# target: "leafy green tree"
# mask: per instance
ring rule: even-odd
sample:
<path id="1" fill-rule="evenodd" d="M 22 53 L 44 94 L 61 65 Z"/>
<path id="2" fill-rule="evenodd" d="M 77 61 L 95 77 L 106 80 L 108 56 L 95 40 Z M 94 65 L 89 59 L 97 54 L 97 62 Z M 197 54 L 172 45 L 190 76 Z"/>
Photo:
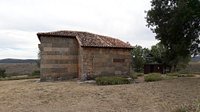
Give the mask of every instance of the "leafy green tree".
<path id="1" fill-rule="evenodd" d="M 6 72 L 5 74 L 6 70 L 4 69 L 0 69 L 0 78 L 5 78 L 6 76 Z"/>
<path id="2" fill-rule="evenodd" d="M 164 59 L 166 51 L 164 46 L 160 43 L 159 43 L 155 45 L 154 44 L 151 48 L 151 51 L 150 52 L 153 58 L 153 62 L 162 63 L 164 63 L 162 64 L 166 63 Z"/>
<path id="3" fill-rule="evenodd" d="M 150 50 L 147 48 L 143 48 L 143 57 L 145 61 L 144 60 L 144 64 L 147 63 L 152 63 L 153 62 L 153 58 L 151 54 L 151 50 Z"/>
<path id="4" fill-rule="evenodd" d="M 148 24 L 147 25 L 155 34 L 156 32 L 156 39 L 160 40 L 161 44 L 163 44 L 166 50 L 166 54 L 164 58 L 165 62 L 176 70 L 177 65 L 183 60 L 187 60 L 191 55 L 195 55 L 199 53 L 200 49 L 199 47 L 200 45 L 200 41 L 199 37 L 200 33 L 200 1 L 198 0 L 152 0 L 151 3 L 151 8 L 147 13 L 146 19 Z"/>
<path id="5" fill-rule="evenodd" d="M 143 48 L 140 46 L 136 45 L 133 49 L 132 51 L 133 61 L 133 67 L 134 67 L 136 72 L 141 72 L 143 70 L 144 62 L 145 61 L 143 55 Z"/>

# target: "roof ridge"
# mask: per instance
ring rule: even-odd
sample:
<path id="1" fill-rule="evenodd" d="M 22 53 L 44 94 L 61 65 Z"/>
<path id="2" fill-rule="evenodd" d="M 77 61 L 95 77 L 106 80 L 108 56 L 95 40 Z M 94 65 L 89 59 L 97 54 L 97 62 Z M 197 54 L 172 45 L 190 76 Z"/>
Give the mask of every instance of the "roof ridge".
<path id="1" fill-rule="evenodd" d="M 105 36 L 101 35 L 88 32 L 84 31 L 78 31 L 62 30 L 58 30 L 60 31 L 46 32 L 37 33 L 39 40 L 41 36 L 54 37 L 61 37 L 65 38 L 70 37 L 75 37 L 79 43 L 81 45 L 79 46 L 92 47 L 104 47 L 121 48 L 132 48 L 132 46 L 131 45 L 126 43 L 119 39 L 108 36 Z"/>

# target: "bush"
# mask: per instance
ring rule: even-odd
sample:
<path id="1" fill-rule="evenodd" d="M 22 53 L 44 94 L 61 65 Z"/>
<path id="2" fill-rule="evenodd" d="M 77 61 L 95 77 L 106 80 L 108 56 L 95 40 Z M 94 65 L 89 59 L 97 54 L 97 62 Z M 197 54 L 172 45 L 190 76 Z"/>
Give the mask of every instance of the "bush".
<path id="1" fill-rule="evenodd" d="M 178 77 L 179 73 L 173 72 L 175 73 L 167 73 L 167 76 L 174 76 Z"/>
<path id="2" fill-rule="evenodd" d="M 138 78 L 139 77 L 145 75 L 142 73 L 137 73 Z"/>
<path id="3" fill-rule="evenodd" d="M 6 70 L 4 69 L 0 69 L 0 78 L 5 78 L 6 76 L 6 72 L 5 74 Z"/>
<path id="4" fill-rule="evenodd" d="M 162 80 L 162 78 L 161 74 L 155 73 L 151 73 L 153 74 L 149 74 L 145 76 L 144 77 L 145 81 L 148 82 L 157 81 Z"/>
<path id="5" fill-rule="evenodd" d="M 190 74 L 178 74 L 178 77 L 194 77 L 194 75 Z"/>
<path id="6" fill-rule="evenodd" d="M 135 78 L 136 80 L 138 76 L 136 75 L 138 74 L 130 74 L 130 77 L 134 80 Z"/>
<path id="7" fill-rule="evenodd" d="M 40 71 L 38 70 L 34 71 L 33 71 L 31 75 L 34 76 L 40 76 Z"/>
<path id="8" fill-rule="evenodd" d="M 145 74 L 141 73 L 134 72 L 130 74 L 130 76 L 133 80 L 138 78 L 139 77 L 143 76 Z"/>
<path id="9" fill-rule="evenodd" d="M 97 84 L 100 85 L 111 85 L 124 84 L 128 84 L 131 82 L 126 78 L 114 76 L 101 76 L 103 77 L 99 77 L 95 78 Z"/>
<path id="10" fill-rule="evenodd" d="M 166 75 L 168 75 L 168 76 L 181 77 L 194 77 L 194 75 L 192 74 L 188 74 L 176 73 L 170 73 Z"/>

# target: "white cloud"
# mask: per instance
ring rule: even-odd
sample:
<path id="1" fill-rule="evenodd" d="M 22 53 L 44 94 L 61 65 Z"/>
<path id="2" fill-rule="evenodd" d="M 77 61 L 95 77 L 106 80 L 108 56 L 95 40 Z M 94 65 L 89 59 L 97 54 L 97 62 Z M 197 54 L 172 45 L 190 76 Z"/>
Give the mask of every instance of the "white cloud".
<path id="1" fill-rule="evenodd" d="M 0 44 L 0 48 L 4 48 L 19 49 L 28 49 L 35 48 L 36 44 L 39 42 L 36 35 L 35 36 L 35 32 L 20 31 L 16 30 L 0 30 L 0 36 L 1 34 L 0 41 L 1 39 Z"/>
<path id="2" fill-rule="evenodd" d="M 62 30 L 79 30 L 86 31 L 94 33 L 116 37 L 124 41 L 129 41 L 133 45 L 141 45 L 145 47 L 149 47 L 157 42 L 154 38 L 154 36 L 150 30 L 145 26 L 146 24 L 144 17 L 147 15 L 143 11 L 150 9 L 150 0 L 108 0 L 104 1 L 100 0 L 8 0 L 0 0 L 0 13 L 1 17 L 0 26 L 0 58 L 4 58 L 12 56 L 22 58 L 37 58 L 37 54 L 34 53 L 38 50 L 37 45 L 39 42 L 36 35 L 37 32 L 47 31 Z M 19 53 L 24 55 L 11 54 L 4 50 L 12 49 L 13 52 Z M 28 55 L 24 54 L 28 53 Z"/>
<path id="3" fill-rule="evenodd" d="M 34 50 L 28 50 L 14 49 L 8 49 L 10 48 L 4 49 L 0 48 L 1 54 L 0 55 L 0 59 L 8 58 L 23 59 L 34 59 L 38 56 L 37 55 L 38 52 Z"/>
<path id="4" fill-rule="evenodd" d="M 35 32 L 20 31 L 16 30 L 0 30 L 0 53 L 0 59 L 7 58 L 37 58 L 38 47 L 37 49 L 37 47 L 39 42 L 36 35 L 35 36 Z"/>

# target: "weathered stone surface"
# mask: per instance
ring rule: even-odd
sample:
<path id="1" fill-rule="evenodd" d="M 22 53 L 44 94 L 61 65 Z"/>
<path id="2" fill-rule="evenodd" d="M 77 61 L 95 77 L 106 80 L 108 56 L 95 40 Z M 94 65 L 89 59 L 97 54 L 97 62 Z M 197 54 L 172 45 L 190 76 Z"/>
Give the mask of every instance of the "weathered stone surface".
<path id="1" fill-rule="evenodd" d="M 41 51 L 41 64 L 40 68 L 41 72 L 41 81 L 56 80 L 65 80 L 75 78 L 94 77 L 103 75 L 128 75 L 130 72 L 131 53 L 131 49 L 116 48 L 94 47 L 85 47 L 81 46 L 79 41 L 75 38 L 71 38 L 65 37 L 67 38 L 59 37 L 48 37 L 41 36 L 40 39 L 41 43 L 39 47 Z"/>
<path id="2" fill-rule="evenodd" d="M 56 80 L 64 80 L 78 77 L 78 44 L 76 39 L 74 38 L 68 38 L 50 37 L 41 37 L 41 42 L 40 46 L 41 54 L 41 67 L 40 65 L 41 73 L 41 81 Z"/>
<path id="3" fill-rule="evenodd" d="M 107 75 L 127 75 L 130 73 L 130 69 L 131 55 L 130 48 L 129 50 L 123 49 L 105 48 L 83 48 L 83 74 L 94 75 L 92 76 Z M 117 62 L 113 61 L 114 59 L 119 60 L 119 59 L 124 61 Z"/>

